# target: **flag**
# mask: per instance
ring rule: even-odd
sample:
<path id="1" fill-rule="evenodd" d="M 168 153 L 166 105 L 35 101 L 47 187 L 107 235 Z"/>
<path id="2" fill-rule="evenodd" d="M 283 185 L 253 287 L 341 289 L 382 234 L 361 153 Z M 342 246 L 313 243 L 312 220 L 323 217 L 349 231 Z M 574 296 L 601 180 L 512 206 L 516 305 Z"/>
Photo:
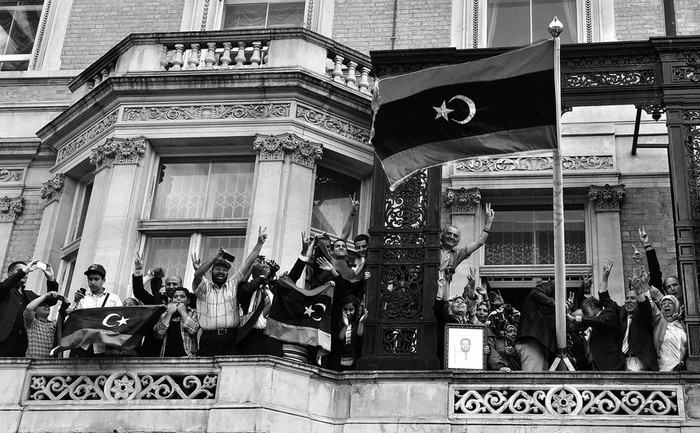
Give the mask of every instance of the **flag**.
<path id="1" fill-rule="evenodd" d="M 375 86 L 373 104 L 374 116 L 370 140 L 388 178 L 391 190 L 416 171 L 467 157 L 548 150 L 557 148 L 556 124 L 557 120 L 553 40 L 548 40 L 497 56 L 462 64 L 432 68 L 408 74 L 380 79 Z"/>
<path id="2" fill-rule="evenodd" d="M 314 346 L 318 346 L 327 351 L 331 349 L 331 311 L 335 284 L 331 281 L 311 290 L 305 290 L 298 288 L 288 276 L 284 275 L 277 280 L 278 285 L 267 322 L 265 334 L 284 342 Z"/>
<path id="3" fill-rule="evenodd" d="M 152 331 L 155 324 L 166 308 L 164 305 L 151 306 L 113 307 L 78 309 L 69 314 L 63 326 L 63 334 L 59 346 L 52 350 L 52 354 L 66 350 L 77 348 L 87 349 L 92 343 L 102 343 L 111 348 L 123 350 L 134 350 L 140 347 L 143 336 Z"/>

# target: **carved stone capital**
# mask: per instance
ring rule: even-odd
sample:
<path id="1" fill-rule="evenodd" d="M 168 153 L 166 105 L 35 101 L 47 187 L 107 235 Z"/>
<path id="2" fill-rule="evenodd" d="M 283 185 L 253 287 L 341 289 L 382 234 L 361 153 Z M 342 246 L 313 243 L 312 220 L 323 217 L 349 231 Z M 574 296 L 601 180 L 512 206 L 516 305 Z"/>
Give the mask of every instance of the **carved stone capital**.
<path id="1" fill-rule="evenodd" d="M 590 185 L 589 190 L 589 200 L 595 204 L 595 212 L 620 212 L 621 206 L 626 194 L 624 184 L 610 186 L 607 184 L 603 186 Z"/>
<path id="2" fill-rule="evenodd" d="M 267 161 L 283 160 L 285 155 L 289 155 L 291 161 L 309 167 L 313 167 L 317 161 L 321 159 L 323 154 L 323 148 L 322 144 L 312 143 L 299 137 L 294 134 L 288 133 L 278 135 L 257 135 L 252 146 L 259 155 L 259 159 Z"/>
<path id="3" fill-rule="evenodd" d="M 0 199 L 0 222 L 14 222 L 20 216 L 24 209 L 24 199 L 21 197 L 11 198 L 6 196 L 2 199 Z"/>
<path id="4" fill-rule="evenodd" d="M 132 139 L 114 138 L 108 138 L 105 143 L 93 149 L 90 158 L 90 162 L 98 169 L 104 166 L 111 167 L 115 164 L 138 164 L 143 158 L 147 148 L 148 142 L 144 136 Z"/>
<path id="5" fill-rule="evenodd" d="M 63 189 L 65 185 L 65 175 L 62 173 L 56 173 L 54 177 L 42 183 L 42 187 L 40 192 L 41 198 L 50 201 L 59 198 Z"/>
<path id="6" fill-rule="evenodd" d="M 444 194 L 444 202 L 447 207 L 450 208 L 452 214 L 474 214 L 481 201 L 481 194 L 478 187 L 467 189 L 463 188 L 457 189 L 447 188 Z"/>

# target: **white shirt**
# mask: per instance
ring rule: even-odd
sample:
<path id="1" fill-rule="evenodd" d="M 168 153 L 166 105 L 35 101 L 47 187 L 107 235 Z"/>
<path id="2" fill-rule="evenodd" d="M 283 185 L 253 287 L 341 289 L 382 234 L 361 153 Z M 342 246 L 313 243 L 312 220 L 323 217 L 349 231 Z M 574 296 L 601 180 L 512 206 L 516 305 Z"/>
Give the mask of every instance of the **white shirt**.
<path id="1" fill-rule="evenodd" d="M 75 309 L 94 308 L 98 308 L 103 307 L 103 301 L 104 303 L 104 307 L 109 307 L 122 306 L 122 302 L 118 295 L 111 293 L 104 292 L 100 295 L 94 295 L 92 292 L 88 291 L 83 299 L 76 305 Z M 105 296 L 109 297 L 105 303 Z"/>
<path id="2" fill-rule="evenodd" d="M 685 350 L 687 342 L 687 337 L 685 329 L 679 320 L 668 323 L 667 329 L 661 346 L 659 349 L 659 363 L 660 371 L 672 371 L 682 360 L 685 354 Z"/>

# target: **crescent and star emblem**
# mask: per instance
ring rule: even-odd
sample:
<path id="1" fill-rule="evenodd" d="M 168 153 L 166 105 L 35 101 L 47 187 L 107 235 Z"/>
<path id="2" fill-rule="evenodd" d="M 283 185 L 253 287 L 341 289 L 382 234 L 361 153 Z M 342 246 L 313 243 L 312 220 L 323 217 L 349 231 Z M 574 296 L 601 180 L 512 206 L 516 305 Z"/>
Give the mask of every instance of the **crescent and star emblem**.
<path id="1" fill-rule="evenodd" d="M 447 121 L 452 121 L 458 124 L 463 125 L 471 121 L 476 113 L 476 107 L 474 101 L 467 97 L 463 95 L 456 95 L 448 101 L 443 101 L 440 107 L 433 107 L 437 114 L 436 115 L 435 119 L 442 118 Z M 447 104 L 452 102 L 456 100 L 459 100 L 464 102 L 467 106 L 469 110 L 469 114 L 465 119 L 461 120 L 451 119 L 448 115 L 456 110 L 447 107 Z"/>
<path id="2" fill-rule="evenodd" d="M 327 306 L 321 303 L 316 303 L 316 304 L 306 307 L 305 308 L 304 315 L 307 315 L 315 321 L 320 322 L 325 314 Z M 314 317 L 314 314 L 319 313 L 315 308 L 319 306 L 321 307 L 320 316 L 318 317 Z"/>
<path id="3" fill-rule="evenodd" d="M 125 317 L 119 314 L 115 313 L 110 313 L 112 314 L 107 315 L 102 322 L 102 325 L 106 327 L 115 327 L 123 325 L 126 325 L 129 318 L 125 318 Z M 109 320 L 113 317 L 120 317 L 120 320 L 117 321 L 112 324 L 109 323 Z"/>

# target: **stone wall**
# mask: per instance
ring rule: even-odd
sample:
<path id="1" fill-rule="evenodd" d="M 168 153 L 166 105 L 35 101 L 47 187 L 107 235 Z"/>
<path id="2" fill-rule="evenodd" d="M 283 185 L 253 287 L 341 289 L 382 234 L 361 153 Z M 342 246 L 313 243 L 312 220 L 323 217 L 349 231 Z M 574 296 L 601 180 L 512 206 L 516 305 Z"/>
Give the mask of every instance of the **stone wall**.
<path id="1" fill-rule="evenodd" d="M 643 40 L 648 40 L 649 37 L 658 36 L 664 36 L 666 32 L 665 27 L 663 4 L 663 0 L 646 0 L 624 1 L 614 0 L 615 24 L 615 31 L 616 39 L 620 41 Z M 687 0 L 691 2 L 695 0 Z M 678 11 L 676 13 L 678 17 Z"/>
<path id="2" fill-rule="evenodd" d="M 8 264 L 14 261 L 29 261 L 33 259 L 33 255 L 42 219 L 43 205 L 39 189 L 38 188 L 27 189 L 21 194 L 24 199 L 24 209 L 20 216 L 15 221 L 1 273 L 4 277 Z M 58 270 L 58 264 L 54 262 L 54 270 Z"/>
<path id="3" fill-rule="evenodd" d="M 366 53 L 372 50 L 383 50 L 392 49 L 391 40 L 394 16 L 394 0 L 381 0 L 370 2 L 355 0 L 338 0 L 335 5 L 332 38 L 339 42 Z M 421 2 L 409 2 L 401 1 L 397 2 L 395 49 L 446 47 L 450 45 L 451 0 L 430 0 Z"/>
<path id="4" fill-rule="evenodd" d="M 118 1 L 104 0 L 74 0 L 71 10 L 61 57 L 62 69 L 83 69 L 103 55 L 118 42 L 131 33 L 145 33 L 179 31 L 184 9 L 184 0 L 167 0 L 155 2 L 146 2 L 135 0 L 122 0 Z"/>
<path id="5" fill-rule="evenodd" d="M 695 35 L 700 34 L 700 3 L 696 0 L 675 0 L 676 25 L 677 35 Z"/>
<path id="6" fill-rule="evenodd" d="M 660 263 L 661 269 L 664 276 L 678 275 L 676 262 L 675 241 L 673 218 L 673 211 L 670 188 L 658 187 L 645 187 L 643 188 L 626 188 L 626 197 L 622 206 L 620 218 L 621 226 L 622 248 L 624 260 L 624 269 L 625 277 L 631 276 L 634 265 L 632 259 L 633 245 L 637 246 L 644 258 L 644 265 L 648 269 L 639 237 L 638 229 L 645 226 Z"/>

